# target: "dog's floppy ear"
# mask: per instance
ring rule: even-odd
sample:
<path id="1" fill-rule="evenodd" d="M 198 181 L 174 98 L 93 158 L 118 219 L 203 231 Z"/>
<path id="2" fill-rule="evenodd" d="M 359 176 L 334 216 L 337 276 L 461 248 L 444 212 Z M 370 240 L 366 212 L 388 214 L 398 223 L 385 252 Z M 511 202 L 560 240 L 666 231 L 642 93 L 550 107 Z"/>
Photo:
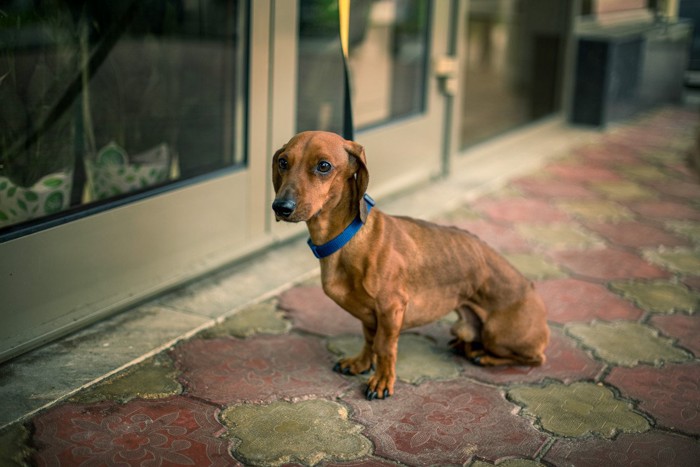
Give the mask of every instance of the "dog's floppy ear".
<path id="1" fill-rule="evenodd" d="M 284 145 L 274 153 L 272 160 L 272 176 L 273 186 L 276 194 L 280 187 L 282 182 L 281 177 L 278 166 L 278 160 L 281 153 L 286 149 L 286 145 Z"/>
<path id="2" fill-rule="evenodd" d="M 357 169 L 354 175 L 357 190 L 357 194 L 359 203 L 360 215 L 362 222 L 365 222 L 368 212 L 368 208 L 366 202 L 363 197 L 367 189 L 369 182 L 369 173 L 367 167 L 365 152 L 363 147 L 358 143 L 351 141 L 346 141 L 345 149 L 352 158 L 356 161 Z"/>

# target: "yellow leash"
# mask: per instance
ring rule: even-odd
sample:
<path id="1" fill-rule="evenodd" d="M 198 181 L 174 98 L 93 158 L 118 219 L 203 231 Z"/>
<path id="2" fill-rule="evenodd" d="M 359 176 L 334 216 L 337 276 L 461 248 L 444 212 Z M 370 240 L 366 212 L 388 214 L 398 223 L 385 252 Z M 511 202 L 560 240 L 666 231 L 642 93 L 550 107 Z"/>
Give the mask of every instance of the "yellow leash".
<path id="1" fill-rule="evenodd" d="M 352 110 L 352 105 L 349 67 L 348 63 L 349 51 L 349 34 L 350 12 L 350 0 L 338 0 L 339 14 L 339 28 L 344 70 L 344 100 L 343 123 L 343 138 L 350 140 L 354 140 L 354 128 Z"/>
<path id="2" fill-rule="evenodd" d="M 342 51 L 346 59 L 348 58 L 349 50 L 349 33 L 350 11 L 350 0 L 338 0 L 339 11 L 340 29 L 340 35 Z"/>

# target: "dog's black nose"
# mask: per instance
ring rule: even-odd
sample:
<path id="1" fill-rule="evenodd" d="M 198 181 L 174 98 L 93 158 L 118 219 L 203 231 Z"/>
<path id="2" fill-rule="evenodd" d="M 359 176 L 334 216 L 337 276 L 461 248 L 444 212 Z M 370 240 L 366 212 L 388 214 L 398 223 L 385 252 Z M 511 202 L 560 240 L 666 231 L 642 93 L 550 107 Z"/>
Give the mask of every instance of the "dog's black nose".
<path id="1" fill-rule="evenodd" d="M 296 208 L 296 202 L 291 199 L 278 199 L 273 202 L 272 207 L 274 211 L 279 217 L 286 218 L 290 216 L 294 212 Z"/>

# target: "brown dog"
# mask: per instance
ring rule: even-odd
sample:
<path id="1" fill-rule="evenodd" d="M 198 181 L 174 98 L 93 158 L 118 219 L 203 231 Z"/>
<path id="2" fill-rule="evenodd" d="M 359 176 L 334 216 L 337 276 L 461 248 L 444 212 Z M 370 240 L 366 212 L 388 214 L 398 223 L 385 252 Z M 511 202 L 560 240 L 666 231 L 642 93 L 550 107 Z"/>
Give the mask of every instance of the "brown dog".
<path id="1" fill-rule="evenodd" d="M 368 399 L 385 398 L 393 394 L 399 334 L 402 330 L 431 322 L 456 309 L 459 319 L 452 329 L 455 345 L 464 350 L 468 358 L 481 365 L 541 365 L 545 360 L 544 351 L 549 339 L 545 308 L 532 283 L 515 270 L 505 259 L 469 232 L 409 218 L 389 216 L 378 210 L 371 210 L 373 203 L 365 194 L 369 179 L 363 147 L 328 132 L 304 132 L 295 136 L 274 155 L 272 165 L 273 183 L 276 195 L 273 205 L 277 220 L 307 223 L 312 247 L 320 260 L 323 289 L 328 296 L 362 322 L 365 341 L 364 348 L 357 356 L 340 360 L 334 369 L 345 374 L 365 373 L 376 368 L 369 380 L 366 395 Z"/>

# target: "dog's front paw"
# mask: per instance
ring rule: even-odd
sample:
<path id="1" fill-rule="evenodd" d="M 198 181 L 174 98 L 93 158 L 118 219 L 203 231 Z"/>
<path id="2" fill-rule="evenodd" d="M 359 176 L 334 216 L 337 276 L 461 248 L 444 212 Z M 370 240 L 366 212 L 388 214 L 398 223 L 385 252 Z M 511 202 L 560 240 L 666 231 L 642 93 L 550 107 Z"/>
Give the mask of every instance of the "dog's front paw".
<path id="1" fill-rule="evenodd" d="M 370 402 L 374 399 L 385 399 L 393 395 L 394 391 L 394 384 L 395 378 L 390 376 L 386 377 L 383 377 L 379 375 L 374 375 L 369 379 L 367 387 L 365 391 L 365 396 Z"/>

